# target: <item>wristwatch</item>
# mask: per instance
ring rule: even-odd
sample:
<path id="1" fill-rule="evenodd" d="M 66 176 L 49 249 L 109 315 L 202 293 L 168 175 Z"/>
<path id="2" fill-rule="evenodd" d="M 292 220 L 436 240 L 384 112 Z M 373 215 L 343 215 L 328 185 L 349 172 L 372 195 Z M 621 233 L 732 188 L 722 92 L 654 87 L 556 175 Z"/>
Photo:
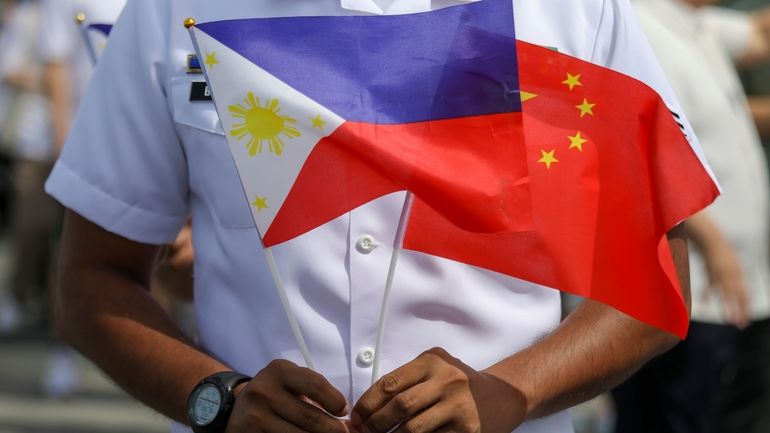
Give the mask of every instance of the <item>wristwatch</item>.
<path id="1" fill-rule="evenodd" d="M 234 389 L 240 384 L 249 381 L 252 377 L 230 371 L 213 374 L 204 379 L 192 390 L 187 403 L 187 418 L 194 433 L 223 433 L 230 416 L 235 399 Z"/>

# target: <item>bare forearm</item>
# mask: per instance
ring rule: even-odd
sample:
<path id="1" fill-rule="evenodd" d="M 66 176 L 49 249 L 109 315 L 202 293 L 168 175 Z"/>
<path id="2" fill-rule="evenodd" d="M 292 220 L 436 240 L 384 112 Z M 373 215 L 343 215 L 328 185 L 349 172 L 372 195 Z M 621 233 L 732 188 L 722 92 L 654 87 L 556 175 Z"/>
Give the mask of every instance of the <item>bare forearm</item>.
<path id="1" fill-rule="evenodd" d="M 172 320 L 148 294 L 146 277 L 138 277 L 135 271 L 93 262 L 89 254 L 66 254 L 75 251 L 88 251 L 96 246 L 72 238 L 72 218 L 68 217 L 63 240 L 60 279 L 55 298 L 55 313 L 57 329 L 64 338 L 94 362 L 121 387 L 147 405 L 176 420 L 184 421 L 186 397 L 200 378 L 227 369 L 224 365 L 194 348 Z M 151 260 L 141 267 L 151 267 Z"/>
<path id="2" fill-rule="evenodd" d="M 770 8 L 765 8 L 751 13 L 751 30 L 743 53 L 736 60 L 737 66 L 744 68 L 753 66 L 759 63 L 767 61 L 770 57 Z"/>
<path id="3" fill-rule="evenodd" d="M 686 225 L 688 238 L 696 248 L 702 251 L 709 250 L 712 245 L 722 245 L 724 242 L 721 232 L 704 210 L 687 219 Z"/>
<path id="4" fill-rule="evenodd" d="M 486 372 L 501 379 L 520 391 L 526 397 L 528 418 L 535 418 L 548 415 L 587 400 L 616 385 L 629 376 L 650 359 L 674 346 L 678 340 L 674 336 L 639 322 L 611 308 L 587 299 L 573 313 L 569 315 L 556 331 L 528 349 L 502 361 L 489 368 Z M 689 307 L 689 294 L 686 242 L 679 227 L 669 240 L 683 287 L 684 297 Z"/>
<path id="5" fill-rule="evenodd" d="M 521 391 L 527 400 L 528 418 L 542 417 L 581 403 L 616 385 L 629 376 L 651 358 L 676 344 L 675 337 L 640 323 L 606 306 L 586 300 L 565 321 L 557 331 L 530 348 L 489 368 L 487 372 L 509 383 Z"/>
<path id="6" fill-rule="evenodd" d="M 749 106 L 754 120 L 760 135 L 763 140 L 770 140 L 770 95 L 765 95 L 763 96 L 755 96 L 749 97 Z"/>
<path id="7" fill-rule="evenodd" d="M 47 93 L 51 102 L 52 112 L 52 126 L 56 151 L 59 154 L 65 142 L 72 116 L 72 106 L 73 104 L 71 87 L 72 83 L 68 67 L 64 62 L 52 63 L 46 66 L 46 75 L 45 80 Z"/>

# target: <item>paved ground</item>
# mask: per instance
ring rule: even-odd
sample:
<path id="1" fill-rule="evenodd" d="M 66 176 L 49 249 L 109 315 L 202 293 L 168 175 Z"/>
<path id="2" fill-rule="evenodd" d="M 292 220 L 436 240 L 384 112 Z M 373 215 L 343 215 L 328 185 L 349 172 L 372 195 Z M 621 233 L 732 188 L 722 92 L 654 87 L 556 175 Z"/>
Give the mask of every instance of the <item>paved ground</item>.
<path id="1" fill-rule="evenodd" d="M 51 370 L 53 352 L 62 352 L 62 347 L 48 332 L 29 330 L 11 332 L 3 331 L 0 326 L 0 433 L 167 433 L 169 422 L 162 416 L 137 403 L 106 379 L 92 364 L 73 352 L 69 352 L 58 365 L 59 373 L 62 373 L 62 366 L 72 365 L 74 376 L 67 375 L 66 367 L 59 379 L 75 378 L 72 395 L 53 397 L 44 392 L 46 380 Z M 0 235 L 0 302 L 9 295 L 4 291 L 11 260 L 7 238 Z M 8 311 L 0 311 L 1 316 Z M 0 317 L 0 325 L 4 318 Z"/>
<path id="2" fill-rule="evenodd" d="M 78 355 L 73 355 L 69 358 L 75 368 L 77 380 L 73 395 L 55 398 L 47 396 L 44 390 L 44 378 L 49 367 L 51 354 L 62 350 L 51 337 L 38 333 L 25 333 L 12 336 L 0 336 L 0 433 L 168 433 L 168 421 L 161 416 L 138 404 L 103 377 L 97 369 Z"/>

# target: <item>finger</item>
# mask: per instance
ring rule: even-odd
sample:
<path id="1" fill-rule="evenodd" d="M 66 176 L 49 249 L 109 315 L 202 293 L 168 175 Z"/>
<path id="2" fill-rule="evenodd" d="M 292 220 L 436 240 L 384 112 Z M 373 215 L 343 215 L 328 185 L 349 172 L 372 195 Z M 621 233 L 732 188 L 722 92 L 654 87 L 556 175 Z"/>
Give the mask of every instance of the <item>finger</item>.
<path id="1" fill-rule="evenodd" d="M 177 269 L 191 266 L 194 262 L 194 253 L 192 248 L 184 248 L 176 250 L 173 254 L 168 257 L 168 261 L 169 265 Z"/>
<path id="2" fill-rule="evenodd" d="M 726 322 L 735 326 L 740 326 L 738 316 L 735 294 L 735 288 L 732 281 L 726 279 L 723 280 L 721 285 L 722 289 L 721 298 Z"/>
<path id="3" fill-rule="evenodd" d="M 322 433 L 346 433 L 347 429 L 341 420 L 336 419 L 317 406 L 305 402 L 296 397 L 282 398 L 280 396 L 273 401 L 272 409 L 275 414 L 287 422 L 304 431 Z"/>
<path id="4" fill-rule="evenodd" d="M 348 414 L 349 410 L 348 404 L 344 396 L 328 382 L 325 377 L 309 369 L 296 366 L 287 371 L 284 377 L 284 387 L 290 392 L 297 396 L 305 396 L 314 402 L 321 408 L 330 414 L 336 416 L 344 416 Z"/>
<path id="5" fill-rule="evenodd" d="M 266 418 L 261 418 L 258 420 L 246 418 L 241 420 L 235 419 L 231 419 L 228 423 L 224 433 L 253 433 L 257 432 L 264 433 L 306 433 L 308 432 L 277 416 Z"/>
<path id="6" fill-rule="evenodd" d="M 745 327 L 748 322 L 748 300 L 746 295 L 747 291 L 740 272 L 729 278 L 725 278 L 723 286 L 724 289 L 723 298 L 727 319 L 728 322 L 739 327 Z"/>
<path id="7" fill-rule="evenodd" d="M 391 399 L 379 410 L 374 413 L 363 423 L 370 431 L 378 433 L 386 433 L 398 425 L 403 421 L 409 419 L 433 405 L 441 399 L 442 395 L 441 388 L 429 381 L 427 382 L 422 382 L 398 394 Z"/>
<path id="8" fill-rule="evenodd" d="M 421 356 L 386 375 L 382 377 L 365 392 L 356 403 L 352 412 L 352 422 L 355 424 L 360 424 L 369 419 L 371 415 L 381 409 L 396 395 L 424 380 L 427 376 L 429 371 L 429 366 L 426 361 L 425 357 Z"/>
<path id="9" fill-rule="evenodd" d="M 393 433 L 431 433 L 439 431 L 458 431 L 455 425 L 454 417 L 452 409 L 449 404 L 439 403 L 405 421 L 395 429 Z"/>
<path id="10" fill-rule="evenodd" d="M 748 293 L 747 288 L 741 280 L 736 293 L 735 292 L 734 306 L 736 319 L 738 327 L 745 328 L 749 323 L 749 303 L 747 293 Z"/>

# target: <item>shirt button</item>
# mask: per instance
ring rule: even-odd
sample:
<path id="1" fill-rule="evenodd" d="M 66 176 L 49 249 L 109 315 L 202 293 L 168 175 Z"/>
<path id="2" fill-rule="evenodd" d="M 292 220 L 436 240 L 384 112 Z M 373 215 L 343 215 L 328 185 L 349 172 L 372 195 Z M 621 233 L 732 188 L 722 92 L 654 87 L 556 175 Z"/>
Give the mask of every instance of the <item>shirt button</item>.
<path id="1" fill-rule="evenodd" d="M 368 254 L 372 252 L 378 245 L 375 239 L 370 235 L 363 235 L 357 240 L 356 245 L 356 250 L 363 254 Z"/>
<path id="2" fill-rule="evenodd" d="M 370 347 L 364 347 L 359 353 L 357 359 L 359 363 L 363 366 L 368 367 L 372 365 L 374 361 L 375 353 L 374 349 Z"/>

